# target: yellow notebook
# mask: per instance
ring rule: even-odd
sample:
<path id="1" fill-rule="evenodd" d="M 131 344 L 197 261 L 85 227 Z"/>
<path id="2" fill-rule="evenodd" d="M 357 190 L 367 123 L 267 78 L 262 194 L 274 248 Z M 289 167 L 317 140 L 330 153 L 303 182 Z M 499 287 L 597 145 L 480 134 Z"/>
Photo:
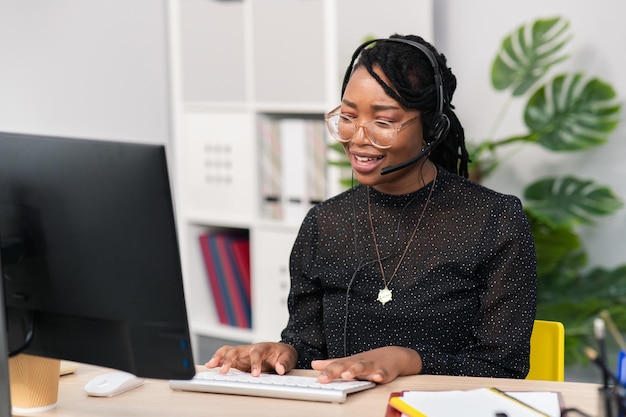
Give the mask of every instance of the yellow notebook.
<path id="1" fill-rule="evenodd" d="M 429 417 L 418 410 L 412 405 L 408 402 L 404 401 L 402 397 L 393 397 L 389 400 L 389 404 L 395 409 L 401 412 L 409 417 Z"/>

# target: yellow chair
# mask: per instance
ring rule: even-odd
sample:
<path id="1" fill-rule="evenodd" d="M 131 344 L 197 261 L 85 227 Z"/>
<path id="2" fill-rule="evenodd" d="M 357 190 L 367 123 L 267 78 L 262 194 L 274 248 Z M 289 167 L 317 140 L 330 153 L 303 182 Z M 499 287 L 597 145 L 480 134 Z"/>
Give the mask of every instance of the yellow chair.
<path id="1" fill-rule="evenodd" d="M 532 380 L 564 381 L 564 327 L 561 322 L 540 320 L 535 320 L 530 343 L 530 370 L 526 378 Z"/>

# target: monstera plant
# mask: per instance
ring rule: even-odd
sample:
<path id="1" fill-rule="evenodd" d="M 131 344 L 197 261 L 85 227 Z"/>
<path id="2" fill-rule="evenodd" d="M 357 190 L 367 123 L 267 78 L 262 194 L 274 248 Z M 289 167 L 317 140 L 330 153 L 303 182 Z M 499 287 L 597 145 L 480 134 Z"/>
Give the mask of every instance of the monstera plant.
<path id="1" fill-rule="evenodd" d="M 569 57 L 564 51 L 571 38 L 569 21 L 561 17 L 536 20 L 521 26 L 504 38 L 491 68 L 491 83 L 496 90 L 510 93 L 508 99 L 490 132 L 496 131 L 512 101 L 518 99 L 526 99 L 523 120 L 527 131 L 523 134 L 497 139 L 490 137 L 482 140 L 470 150 L 473 176 L 480 181 L 496 171 L 502 159 L 500 150 L 513 144 L 539 146 L 551 152 L 570 153 L 583 151 L 600 146 L 606 142 L 618 124 L 621 107 L 611 84 L 594 77 L 588 77 L 583 72 L 563 73 L 551 76 L 556 66 Z M 521 197 L 532 228 L 538 259 L 538 307 L 537 318 L 562 321 L 566 330 L 566 364 L 586 363 L 582 348 L 592 333 L 592 321 L 602 311 L 608 312 L 619 328 L 626 331 L 626 264 L 610 269 L 589 266 L 588 256 L 579 234 L 582 226 L 591 227 L 599 217 L 610 215 L 622 208 L 623 203 L 609 188 L 590 179 L 579 178 L 574 175 L 543 177 L 526 186 Z"/>
<path id="2" fill-rule="evenodd" d="M 504 157 L 502 150 L 536 145 L 551 152 L 566 154 L 593 149 L 607 142 L 618 124 L 621 107 L 613 87 L 608 83 L 580 72 L 555 73 L 558 65 L 570 58 L 565 51 L 572 37 L 569 21 L 562 17 L 538 19 L 516 29 L 504 38 L 491 68 L 491 79 L 494 89 L 509 94 L 491 129 L 490 137 L 468 142 L 471 160 L 471 177 L 479 182 L 496 172 Z M 626 264 L 613 268 L 592 267 L 580 235 L 582 227 L 592 227 L 598 218 L 610 215 L 621 209 L 623 204 L 611 189 L 592 180 L 569 175 L 541 178 L 527 185 L 520 197 L 531 224 L 538 260 L 538 319 L 563 321 L 566 329 L 566 364 L 587 363 L 582 347 L 591 341 L 593 319 L 601 313 L 610 317 L 622 331 L 626 331 Z M 526 100 L 523 116 L 526 133 L 497 139 L 495 133 L 514 100 Z M 330 145 L 329 164 L 339 168 L 341 185 L 346 188 L 354 184 L 341 144 Z"/>

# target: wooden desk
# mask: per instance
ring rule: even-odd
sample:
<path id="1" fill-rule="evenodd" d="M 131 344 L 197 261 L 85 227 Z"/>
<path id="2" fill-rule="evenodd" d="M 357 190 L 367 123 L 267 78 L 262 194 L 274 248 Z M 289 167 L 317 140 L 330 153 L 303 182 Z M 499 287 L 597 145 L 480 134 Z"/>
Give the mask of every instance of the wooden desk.
<path id="1" fill-rule="evenodd" d="M 168 381 L 148 379 L 143 386 L 111 398 L 88 397 L 83 390 L 85 383 L 96 375 L 111 370 L 87 365 L 81 365 L 76 373 L 61 377 L 59 399 L 56 409 L 38 414 L 38 416 L 89 417 L 132 417 L 137 416 L 166 417 L 217 416 L 221 417 L 258 416 L 287 417 L 300 416 L 331 417 L 335 416 L 384 417 L 389 396 L 392 391 L 413 390 L 430 390 L 471 389 L 479 387 L 495 387 L 506 390 L 560 391 L 567 407 L 576 407 L 593 416 L 597 415 L 597 395 L 598 385 L 589 383 L 532 381 L 505 379 L 419 375 L 399 378 L 392 382 L 363 392 L 350 395 L 346 403 L 338 404 L 213 394 L 173 391 L 169 388 Z M 293 373 L 302 374 L 314 372 L 301 370 Z"/>

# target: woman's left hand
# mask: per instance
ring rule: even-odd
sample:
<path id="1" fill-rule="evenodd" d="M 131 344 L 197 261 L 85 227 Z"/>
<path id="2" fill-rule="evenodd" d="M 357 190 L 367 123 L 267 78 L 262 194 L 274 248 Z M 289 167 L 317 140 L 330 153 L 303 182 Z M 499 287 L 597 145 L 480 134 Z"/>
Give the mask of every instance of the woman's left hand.
<path id="1" fill-rule="evenodd" d="M 342 358 L 312 361 L 312 368 L 321 372 L 318 381 L 322 383 L 330 382 L 335 379 L 349 380 L 353 379 L 366 380 L 381 384 L 390 382 L 399 376 L 416 374 L 420 373 L 422 366 L 421 356 L 414 350 L 408 348 L 393 346 L 379 348 Z"/>

